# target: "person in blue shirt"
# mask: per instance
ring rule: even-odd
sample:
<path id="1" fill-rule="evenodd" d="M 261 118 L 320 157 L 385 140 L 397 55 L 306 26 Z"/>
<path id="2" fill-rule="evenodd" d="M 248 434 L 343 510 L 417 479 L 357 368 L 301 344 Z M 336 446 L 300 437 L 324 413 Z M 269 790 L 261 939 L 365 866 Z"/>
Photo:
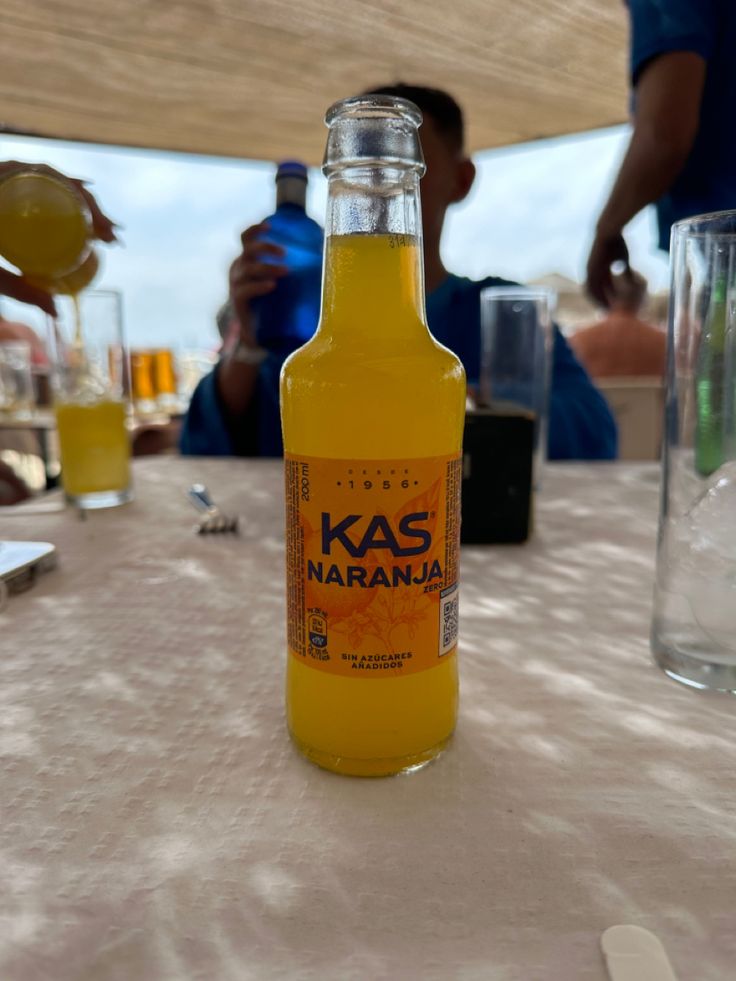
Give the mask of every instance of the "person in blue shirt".
<path id="1" fill-rule="evenodd" d="M 609 198 L 599 218 L 587 268 L 587 290 L 600 304 L 610 307 L 616 295 L 610 266 L 617 261 L 628 265 L 628 253 L 622 232 L 627 223 L 648 204 L 656 203 L 660 249 L 668 250 L 671 225 L 680 219 L 709 212 L 736 208 L 736 131 L 731 117 L 736 101 L 736 4 L 733 0 L 628 0 L 631 25 L 631 82 L 633 93 L 633 134 Z"/>
<path id="2" fill-rule="evenodd" d="M 240 326 L 239 341 L 195 391 L 182 431 L 181 451 L 188 454 L 277 456 L 282 454 L 277 383 L 284 353 L 260 349 L 255 340 L 250 300 L 273 289 L 284 268 L 262 260 L 279 260 L 281 249 L 257 240 L 264 226 L 253 226 L 242 235 L 243 250 L 230 269 L 230 294 Z M 477 282 L 448 273 L 441 260 L 440 243 L 447 208 L 467 197 L 475 176 L 475 167 L 463 148 L 463 119 L 460 107 L 450 95 L 435 89 L 401 84 L 369 90 L 411 99 L 423 112 L 424 120 L 420 133 L 427 169 L 421 183 L 424 264 L 428 324 L 433 336 L 461 358 L 471 387 L 478 381 L 480 354 L 480 290 L 489 285 L 506 285 L 506 281 L 492 277 Z M 617 451 L 617 429 L 608 405 L 572 352 L 557 327 L 554 332 L 548 453 L 551 459 L 614 459 Z"/>

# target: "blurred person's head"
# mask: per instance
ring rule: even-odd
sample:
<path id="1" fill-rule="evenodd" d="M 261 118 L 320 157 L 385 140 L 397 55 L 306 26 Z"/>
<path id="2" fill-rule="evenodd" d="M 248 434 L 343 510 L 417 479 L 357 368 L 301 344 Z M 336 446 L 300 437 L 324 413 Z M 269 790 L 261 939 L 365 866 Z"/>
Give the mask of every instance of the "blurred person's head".
<path id="1" fill-rule="evenodd" d="M 410 99 L 423 113 L 423 122 L 419 132 L 427 169 L 421 183 L 422 216 L 425 250 L 438 250 L 446 211 L 450 205 L 462 201 L 470 191 L 475 177 L 475 166 L 464 151 L 464 123 L 462 110 L 453 97 L 439 89 L 400 82 L 392 85 L 384 85 L 366 90 L 366 94 L 380 94 Z"/>
<path id="2" fill-rule="evenodd" d="M 638 314 L 643 305 L 647 295 L 648 284 L 646 279 L 636 271 L 629 269 L 622 273 L 613 276 L 615 298 L 611 306 L 612 309 L 633 314 Z"/>

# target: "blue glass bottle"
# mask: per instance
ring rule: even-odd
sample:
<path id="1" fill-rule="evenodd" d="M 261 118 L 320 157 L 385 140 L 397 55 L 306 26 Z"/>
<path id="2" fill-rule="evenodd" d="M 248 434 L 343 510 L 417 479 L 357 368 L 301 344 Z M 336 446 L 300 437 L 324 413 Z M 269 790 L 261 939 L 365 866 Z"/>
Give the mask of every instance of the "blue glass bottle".
<path id="1" fill-rule="evenodd" d="M 278 259 L 265 257 L 263 261 L 283 263 L 288 269 L 288 274 L 276 280 L 276 288 L 270 293 L 254 299 L 251 304 L 255 324 L 256 338 L 259 345 L 284 357 L 311 338 L 317 326 L 320 311 L 323 244 L 323 230 L 305 211 L 307 181 L 307 168 L 298 161 L 286 161 L 279 165 L 276 176 L 277 204 L 275 213 L 266 218 L 269 228 L 262 236 L 263 240 L 280 245 L 285 251 L 284 257 Z"/>

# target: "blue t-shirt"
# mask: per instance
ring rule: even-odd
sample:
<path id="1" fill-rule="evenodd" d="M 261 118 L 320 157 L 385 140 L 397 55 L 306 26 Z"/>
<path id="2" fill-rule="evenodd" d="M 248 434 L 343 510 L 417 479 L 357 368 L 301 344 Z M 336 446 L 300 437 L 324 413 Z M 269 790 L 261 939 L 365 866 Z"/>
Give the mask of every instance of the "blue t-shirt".
<path id="1" fill-rule="evenodd" d="M 736 0 L 629 0 L 631 19 L 631 66 L 632 82 L 635 87 L 644 67 L 657 56 L 674 51 L 694 52 L 706 59 L 707 67 L 698 134 L 686 165 L 670 189 L 657 203 L 660 248 L 669 249 L 671 224 L 680 219 L 710 212 L 736 208 L 736 127 L 733 120 L 733 111 L 736 106 Z"/>
<path id="2" fill-rule="evenodd" d="M 279 372 L 285 356 L 269 355 L 260 368 L 253 408 L 245 419 L 230 420 L 221 402 L 216 383 L 216 369 L 199 384 L 193 396 L 183 427 L 180 445 L 182 453 L 196 455 L 222 455 L 243 454 L 275 457 L 283 454 L 279 413 Z M 614 459 L 617 454 L 617 435 L 616 426 L 608 405 L 576 358 L 559 330 L 555 327 L 553 348 L 548 439 L 549 459 Z M 450 274 L 443 283 L 427 297 L 427 319 L 433 336 L 457 355 L 463 363 L 470 385 L 478 381 L 480 357 L 480 291 L 487 286 L 516 285 L 493 276 L 478 282 Z"/>

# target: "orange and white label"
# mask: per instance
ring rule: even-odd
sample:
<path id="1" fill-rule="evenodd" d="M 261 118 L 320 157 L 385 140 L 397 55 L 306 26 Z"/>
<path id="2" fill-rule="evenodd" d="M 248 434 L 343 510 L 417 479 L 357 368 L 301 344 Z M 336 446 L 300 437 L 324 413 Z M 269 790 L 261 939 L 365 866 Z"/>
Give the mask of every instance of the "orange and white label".
<path id="1" fill-rule="evenodd" d="M 453 654 L 457 646 L 461 457 L 437 457 L 406 460 L 336 460 L 285 454 L 286 489 L 288 638 L 291 655 L 316 669 L 344 677 L 369 678 L 406 675 L 436 666 L 441 659 Z"/>

